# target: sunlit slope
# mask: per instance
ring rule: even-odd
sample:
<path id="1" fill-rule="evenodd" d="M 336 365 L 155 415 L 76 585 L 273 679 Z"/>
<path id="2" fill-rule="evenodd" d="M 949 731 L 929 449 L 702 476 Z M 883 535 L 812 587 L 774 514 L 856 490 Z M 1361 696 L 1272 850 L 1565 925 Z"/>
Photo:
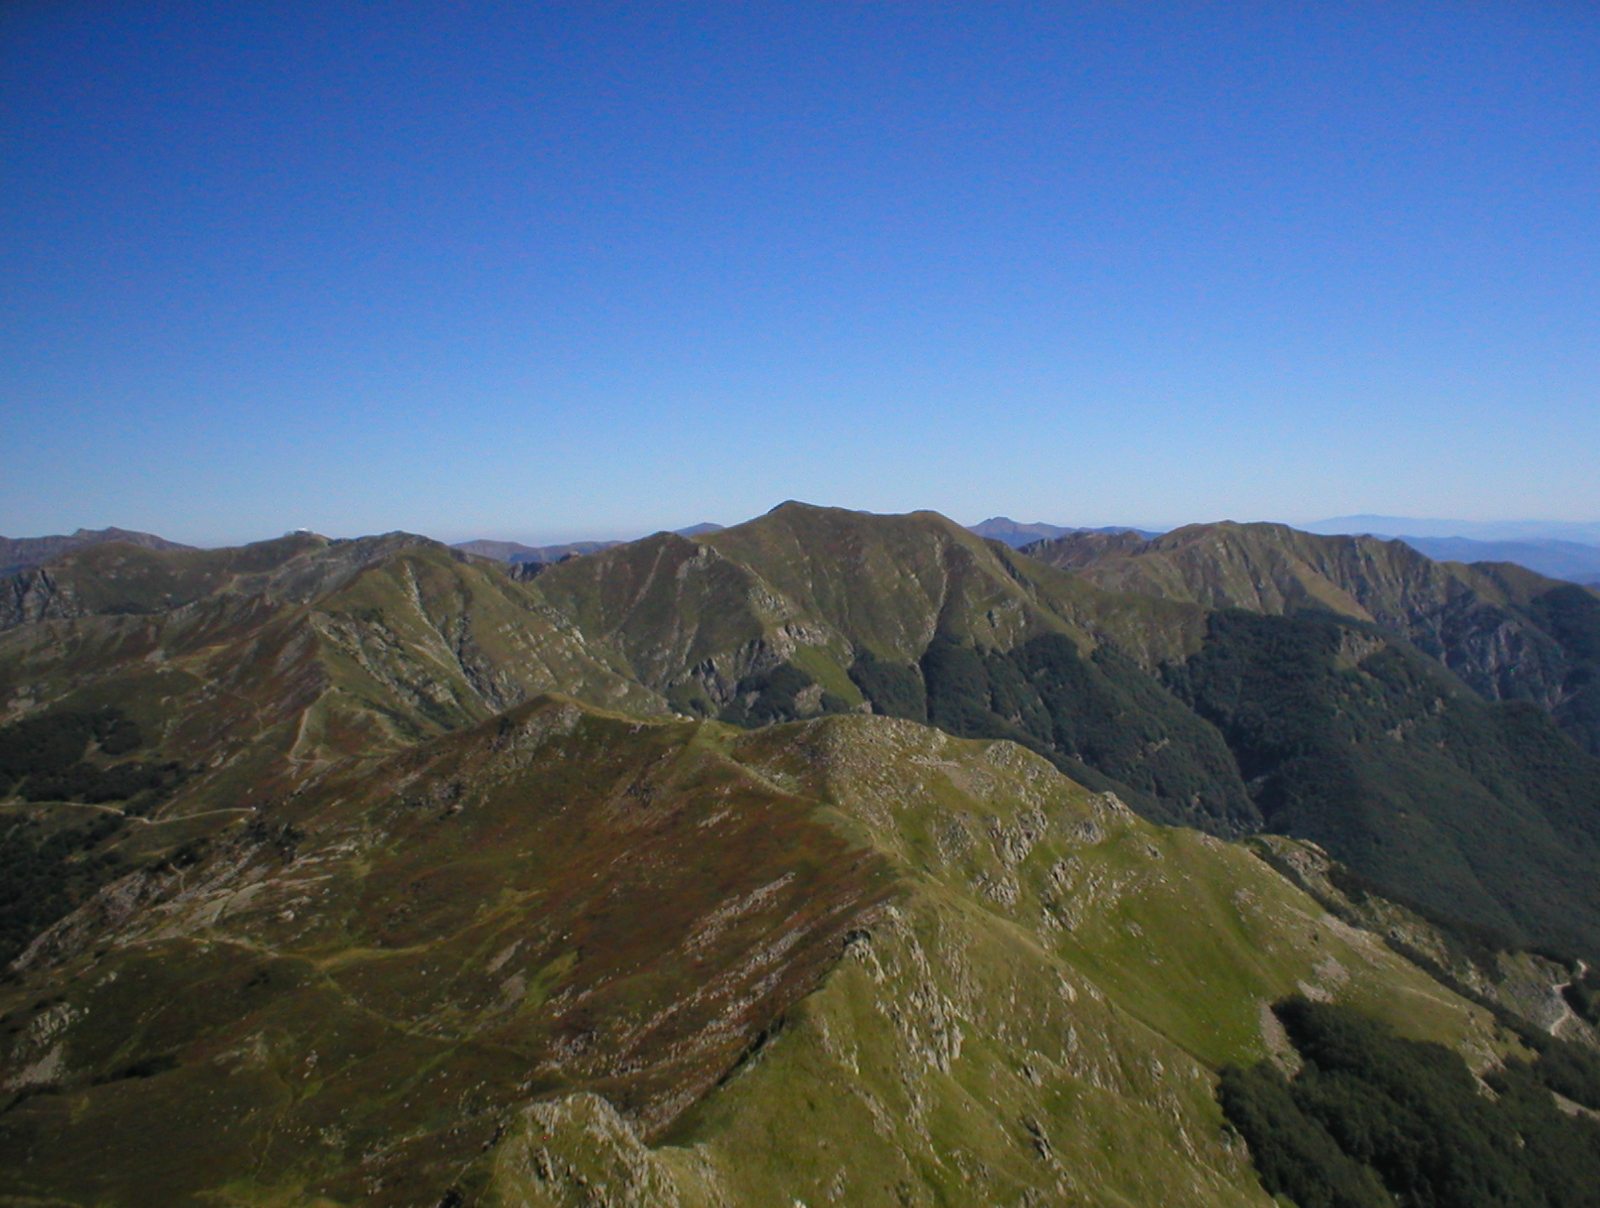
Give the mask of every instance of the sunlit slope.
<path id="1" fill-rule="evenodd" d="M 494 565 L 465 561 L 442 546 L 431 543 L 385 560 L 318 601 L 310 620 L 321 638 L 332 677 L 343 693 L 363 701 L 373 713 L 388 711 L 401 728 L 421 717 L 420 732 L 434 732 L 479 720 L 539 692 L 560 691 L 591 703 L 648 716 L 665 712 L 663 699 L 628 676 L 622 662 L 603 643 L 595 642 Z"/>
<path id="2" fill-rule="evenodd" d="M 986 1203 L 1063 1186 L 1095 1202 L 1263 1203 L 1243 1153 L 1224 1143 L 1210 1093 L 1210 1069 L 1270 1052 L 1262 1005 L 1298 987 L 1367 1005 L 1415 1034 L 1446 1038 L 1482 1061 L 1493 1042 L 1475 1013 L 1367 937 L 1342 927 L 1248 852 L 1190 832 L 1155 829 L 1012 744 L 962 741 L 895 719 L 842 717 L 745 733 L 708 723 L 642 723 L 549 697 L 376 766 L 330 772 L 316 788 L 258 813 L 182 863 L 132 876 L 39 940 L 4 993 L 8 1108 L 0 1116 L 0 1192 L 70 1204 L 591 1202 L 597 1183 L 657 1178 L 676 1191 L 635 1190 L 639 1203 L 824 1203 L 833 1187 L 850 1203 Z M 170 1160 L 175 1129 L 186 1159 Z"/>
<path id="3" fill-rule="evenodd" d="M 0 628 L 36 620 L 103 615 L 151 615 L 168 612 L 221 593 L 242 597 L 260 597 L 272 603 L 307 602 L 336 588 L 366 567 L 404 549 L 433 545 L 427 538 L 401 533 L 336 542 L 314 534 L 299 533 L 247 545 L 211 550 L 149 548 L 122 542 L 100 543 L 70 552 L 6 581 L 6 593 L 0 597 Z"/>
<path id="4" fill-rule="evenodd" d="M 18 731 L 112 709 L 137 736 L 132 749 L 111 756 L 97 746 L 65 752 L 65 764 L 134 782 L 156 776 L 161 791 L 128 796 L 0 778 L 0 956 L 2 960 L 117 870 L 170 857 L 263 805 L 302 792 L 337 763 L 379 760 L 417 741 L 478 722 L 535 693 L 554 690 L 647 716 L 668 712 L 664 701 L 616 670 L 605 646 L 591 643 L 496 567 L 404 535 L 348 544 L 301 538 L 273 544 L 274 550 L 225 551 L 232 572 L 209 579 L 197 600 L 145 612 L 101 613 L 34 621 L 0 634 L 0 745 L 13 749 Z M 127 589 L 115 557 L 98 580 L 76 564 L 77 598 Z M 135 550 L 136 584 L 162 583 L 161 555 Z"/>
<path id="5" fill-rule="evenodd" d="M 732 753 L 773 781 L 818 798 L 834 826 L 883 854 L 901 874 L 904 893 L 854 934 L 829 981 L 792 1011 L 779 1035 L 651 1149 L 605 1104 L 581 1094 L 533 1106 L 496 1161 L 497 1202 L 575 1205 L 594 1195 L 616 1203 L 715 1204 L 1265 1203 L 1242 1151 L 1225 1142 L 1211 1096 L 1211 1069 L 1273 1051 L 1263 1027 L 1265 1001 L 1297 987 L 1359 1003 L 1411 1030 L 1462 1044 L 1481 1062 L 1490 1046 L 1483 1019 L 1365 935 L 1338 924 L 1241 850 L 1190 832 L 1154 828 L 1059 776 L 1047 763 L 1008 743 L 966 743 L 902 723 L 839 719 L 767 731 L 735 742 Z"/>
<path id="6" fill-rule="evenodd" d="M 197 772 L 180 797 L 218 807 L 219 777 L 261 796 L 264 780 L 351 755 L 379 755 L 405 743 L 485 718 L 538 691 L 560 690 L 600 704 L 653 714 L 666 708 L 659 698 L 615 670 L 613 660 L 495 567 L 464 558 L 426 539 L 393 535 L 351 543 L 302 536 L 229 551 L 160 552 L 110 545 L 94 547 L 42 572 L 54 592 L 48 615 L 0 634 L 0 694 L 13 713 L 114 704 L 135 718 L 156 753 L 192 765 Z"/>
<path id="7" fill-rule="evenodd" d="M 1464 591 L 1459 578 L 1402 542 L 1374 538 L 1314 535 L 1282 525 L 1225 523 L 1189 525 L 1146 541 L 1137 534 L 1078 533 L 1026 547 L 1030 557 L 1079 572 L 1104 586 L 1193 602 L 1209 608 L 1238 607 L 1272 614 L 1314 607 L 1365 620 L 1398 623 L 1429 607 L 1438 608 Z"/>
<path id="8" fill-rule="evenodd" d="M 36 567 L 82 547 L 98 543 L 117 542 L 161 550 L 182 550 L 191 548 L 180 543 L 172 542 L 153 534 L 110 527 L 99 530 L 78 529 L 74 533 L 28 538 L 0 538 L 0 578 Z"/>
<path id="9" fill-rule="evenodd" d="M 1087 639 L 1040 586 L 1021 573 L 1006 549 L 978 538 L 934 512 L 917 512 L 899 516 L 875 516 L 790 502 L 757 519 L 703 539 L 725 556 L 755 569 L 779 594 L 799 601 L 854 644 L 886 660 L 915 663 L 938 633 L 984 646 L 1009 648 L 1041 633 L 1073 633 L 1081 642 Z"/>
<path id="10" fill-rule="evenodd" d="M 719 711 L 756 678 L 786 664 L 800 670 L 844 707 L 861 706 L 864 697 L 847 672 L 862 650 L 897 664 L 914 665 L 937 632 L 982 638 L 986 645 L 1011 645 L 1036 632 L 1070 632 L 1065 620 L 1037 603 L 1027 584 L 1013 579 L 987 545 L 931 513 L 889 518 L 788 503 L 757 520 L 694 541 L 667 533 L 552 567 L 537 579 L 535 589 L 585 629 L 623 649 L 637 678 L 688 706 Z M 820 691 L 798 704 L 801 711 L 821 712 Z"/>

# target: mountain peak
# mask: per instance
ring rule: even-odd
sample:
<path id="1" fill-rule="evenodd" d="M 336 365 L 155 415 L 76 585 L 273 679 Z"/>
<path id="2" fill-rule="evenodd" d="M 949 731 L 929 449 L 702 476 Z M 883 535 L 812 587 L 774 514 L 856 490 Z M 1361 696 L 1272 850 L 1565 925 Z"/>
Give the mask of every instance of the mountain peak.
<path id="1" fill-rule="evenodd" d="M 0 538 L 0 577 L 31 569 L 69 552 L 95 544 L 120 543 L 152 550 L 189 550 L 195 548 L 148 533 L 111 527 L 95 530 L 80 527 L 69 535 L 56 535 L 28 538 Z"/>

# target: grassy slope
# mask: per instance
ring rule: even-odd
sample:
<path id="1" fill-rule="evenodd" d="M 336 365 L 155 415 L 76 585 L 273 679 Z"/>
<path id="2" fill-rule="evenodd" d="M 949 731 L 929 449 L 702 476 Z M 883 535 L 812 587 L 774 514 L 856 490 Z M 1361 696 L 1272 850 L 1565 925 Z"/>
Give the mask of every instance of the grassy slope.
<path id="1" fill-rule="evenodd" d="M 444 1202 L 590 1203 L 597 1182 L 635 1186 L 636 1203 L 744 1203 L 985 1203 L 1064 1188 L 1099 1202 L 1262 1203 L 1244 1156 L 1223 1141 L 1209 1086 L 1215 1064 L 1264 1054 L 1261 1004 L 1301 985 L 1370 1006 L 1414 1033 L 1461 1043 L 1481 1063 L 1492 1042 L 1479 1016 L 1363 935 L 1343 928 L 1249 853 L 1192 833 L 1151 828 L 1012 744 L 966 742 L 894 719 L 840 718 L 743 733 L 709 723 L 641 723 L 549 698 L 375 766 L 350 767 L 219 839 L 199 864 L 134 876 L 57 930 L 3 995 L 4 1086 L 27 1094 L 0 1115 L 1 1193 L 86 1205 Z"/>
<path id="2" fill-rule="evenodd" d="M 1253 810 L 1219 737 L 1137 667 L 1195 652 L 1204 636 L 1204 612 L 1194 606 L 1106 591 L 983 540 L 934 513 L 881 516 L 788 503 L 753 521 L 694 542 L 666 534 L 555 567 L 536 580 L 535 591 L 578 626 L 625 653 L 628 669 L 683 710 L 746 724 L 863 708 L 935 722 L 955 733 L 1017 739 L 1058 758 L 1073 774 L 1101 775 L 1156 817 L 1214 822 L 1229 830 Z M 1021 653 L 1053 640 L 1065 646 L 1084 682 L 1063 687 L 1076 704 L 1052 709 L 1021 681 L 1050 661 Z M 1019 693 L 972 683 L 946 658 L 1002 660 L 994 675 L 1021 688 Z M 1126 717 L 1128 734 L 1113 744 L 1090 735 L 1110 716 Z M 1086 664 L 1112 647 L 1123 655 L 1116 664 Z M 940 680 L 929 659 L 957 673 Z"/>
<path id="3" fill-rule="evenodd" d="M 937 632 L 966 638 L 981 646 L 1007 648 L 1036 633 L 1067 631 L 1061 619 L 1040 605 L 1026 580 L 1014 575 L 1004 552 L 932 512 L 869 518 L 859 513 L 789 503 L 748 524 L 721 531 L 705 540 L 720 552 L 753 568 L 785 596 L 799 601 L 858 646 L 888 660 L 914 664 Z"/>
<path id="4" fill-rule="evenodd" d="M 1338 924 L 1243 851 L 1190 832 L 1156 829 L 1060 777 L 1046 763 L 1009 744 L 960 742 L 902 723 L 839 718 L 740 739 L 733 750 L 776 782 L 819 796 L 833 825 L 884 854 L 908 882 L 907 895 L 852 942 L 840 967 L 746 1068 L 675 1127 L 665 1146 L 649 1149 L 602 1103 L 580 1094 L 534 1106 L 496 1164 L 503 1203 L 578 1204 L 590 1193 L 620 1204 L 965 1204 L 1076 1200 L 1088 1203 L 1263 1203 L 1241 1153 L 1224 1141 L 1211 1097 L 1210 1071 L 1223 1062 L 1255 1059 L 1270 1051 L 1262 1026 L 1264 1002 L 1299 986 L 1361 1004 L 1416 1034 L 1462 1043 L 1479 1063 L 1491 1050 L 1483 1019 L 1364 935 Z"/>
<path id="5" fill-rule="evenodd" d="M 256 779 L 265 753 L 309 763 L 385 750 L 489 716 L 535 692 L 555 690 L 646 714 L 663 711 L 663 702 L 619 673 L 614 656 L 592 645 L 497 569 L 461 558 L 433 542 L 397 535 L 362 542 L 330 543 L 318 538 L 291 538 L 238 550 L 168 553 L 96 546 L 52 573 L 71 582 L 78 615 L 28 624 L 0 636 L 0 692 L 12 717 L 46 708 L 115 703 L 129 712 L 170 757 L 225 768 L 243 759 Z M 157 605 L 171 596 L 188 600 L 171 608 Z M 215 795 L 204 782 L 194 792 Z"/>
<path id="6" fill-rule="evenodd" d="M 708 545 L 672 534 L 663 533 L 590 556 L 555 565 L 539 576 L 531 589 L 585 633 L 619 650 L 631 675 L 660 693 L 679 696 L 695 681 L 736 682 L 765 656 L 768 663 L 785 659 L 798 645 L 839 646 L 838 637 L 811 625 L 796 634 L 786 628 L 796 619 L 797 607 L 773 594 L 749 569 L 719 556 Z"/>
<path id="7" fill-rule="evenodd" d="M 1399 621 L 1423 599 L 1436 603 L 1452 595 L 1454 577 L 1404 544 L 1367 537 L 1328 537 L 1301 532 L 1283 525 L 1222 523 L 1186 526 L 1148 541 L 1083 533 L 1029 547 L 1030 557 L 1076 570 L 1099 585 L 1196 603 L 1208 608 L 1241 608 L 1275 615 L 1312 607 L 1367 621 Z"/>
<path id="8" fill-rule="evenodd" d="M 1086 650 L 1107 642 L 1149 666 L 1196 650 L 1204 632 L 1204 611 L 1172 601 L 1105 590 L 978 537 L 934 512 L 887 517 L 789 502 L 763 517 L 709 537 L 724 554 L 737 558 L 882 657 L 916 662 L 936 632 L 985 649 L 1007 650 L 1041 634 L 1067 633 Z"/>

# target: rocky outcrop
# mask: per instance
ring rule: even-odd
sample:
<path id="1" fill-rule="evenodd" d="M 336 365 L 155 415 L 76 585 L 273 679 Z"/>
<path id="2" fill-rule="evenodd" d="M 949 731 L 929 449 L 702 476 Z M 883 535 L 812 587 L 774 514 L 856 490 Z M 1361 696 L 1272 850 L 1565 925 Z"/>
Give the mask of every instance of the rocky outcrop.
<path id="1" fill-rule="evenodd" d="M 71 583 L 60 584 L 48 570 L 29 570 L 0 579 L 0 631 L 45 620 L 70 618 L 85 615 L 85 611 Z"/>

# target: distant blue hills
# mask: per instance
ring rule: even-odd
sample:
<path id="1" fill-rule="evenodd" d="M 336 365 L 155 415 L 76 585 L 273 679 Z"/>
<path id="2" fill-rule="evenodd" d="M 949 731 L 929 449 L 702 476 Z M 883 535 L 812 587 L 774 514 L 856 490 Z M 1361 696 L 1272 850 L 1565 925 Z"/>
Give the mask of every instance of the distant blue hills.
<path id="1" fill-rule="evenodd" d="M 1331 535 L 1347 534 L 1354 535 L 1368 534 L 1381 537 L 1458 538 L 1484 542 L 1512 542 L 1535 543 L 1553 541 L 1600 547 L 1600 522 L 1524 521 L 1473 521 L 1449 519 L 1422 519 L 1369 514 L 1360 514 L 1295 525 L 1305 531 Z"/>
<path id="2" fill-rule="evenodd" d="M 1600 584 L 1600 547 L 1573 542 L 1552 540 L 1519 542 L 1515 541 L 1484 541 L 1455 537 L 1424 537 L 1402 536 L 1398 538 L 1435 561 L 1478 562 L 1509 562 L 1521 565 L 1549 577 L 1586 584 Z"/>
<path id="3" fill-rule="evenodd" d="M 1476 522 L 1456 520 L 1429 520 L 1366 514 L 1335 518 L 1297 526 L 1311 532 L 1325 534 L 1364 534 L 1402 540 L 1428 557 L 1440 561 L 1477 562 L 1512 562 L 1553 578 L 1588 584 L 1600 584 L 1600 523 L 1537 521 Z"/>

